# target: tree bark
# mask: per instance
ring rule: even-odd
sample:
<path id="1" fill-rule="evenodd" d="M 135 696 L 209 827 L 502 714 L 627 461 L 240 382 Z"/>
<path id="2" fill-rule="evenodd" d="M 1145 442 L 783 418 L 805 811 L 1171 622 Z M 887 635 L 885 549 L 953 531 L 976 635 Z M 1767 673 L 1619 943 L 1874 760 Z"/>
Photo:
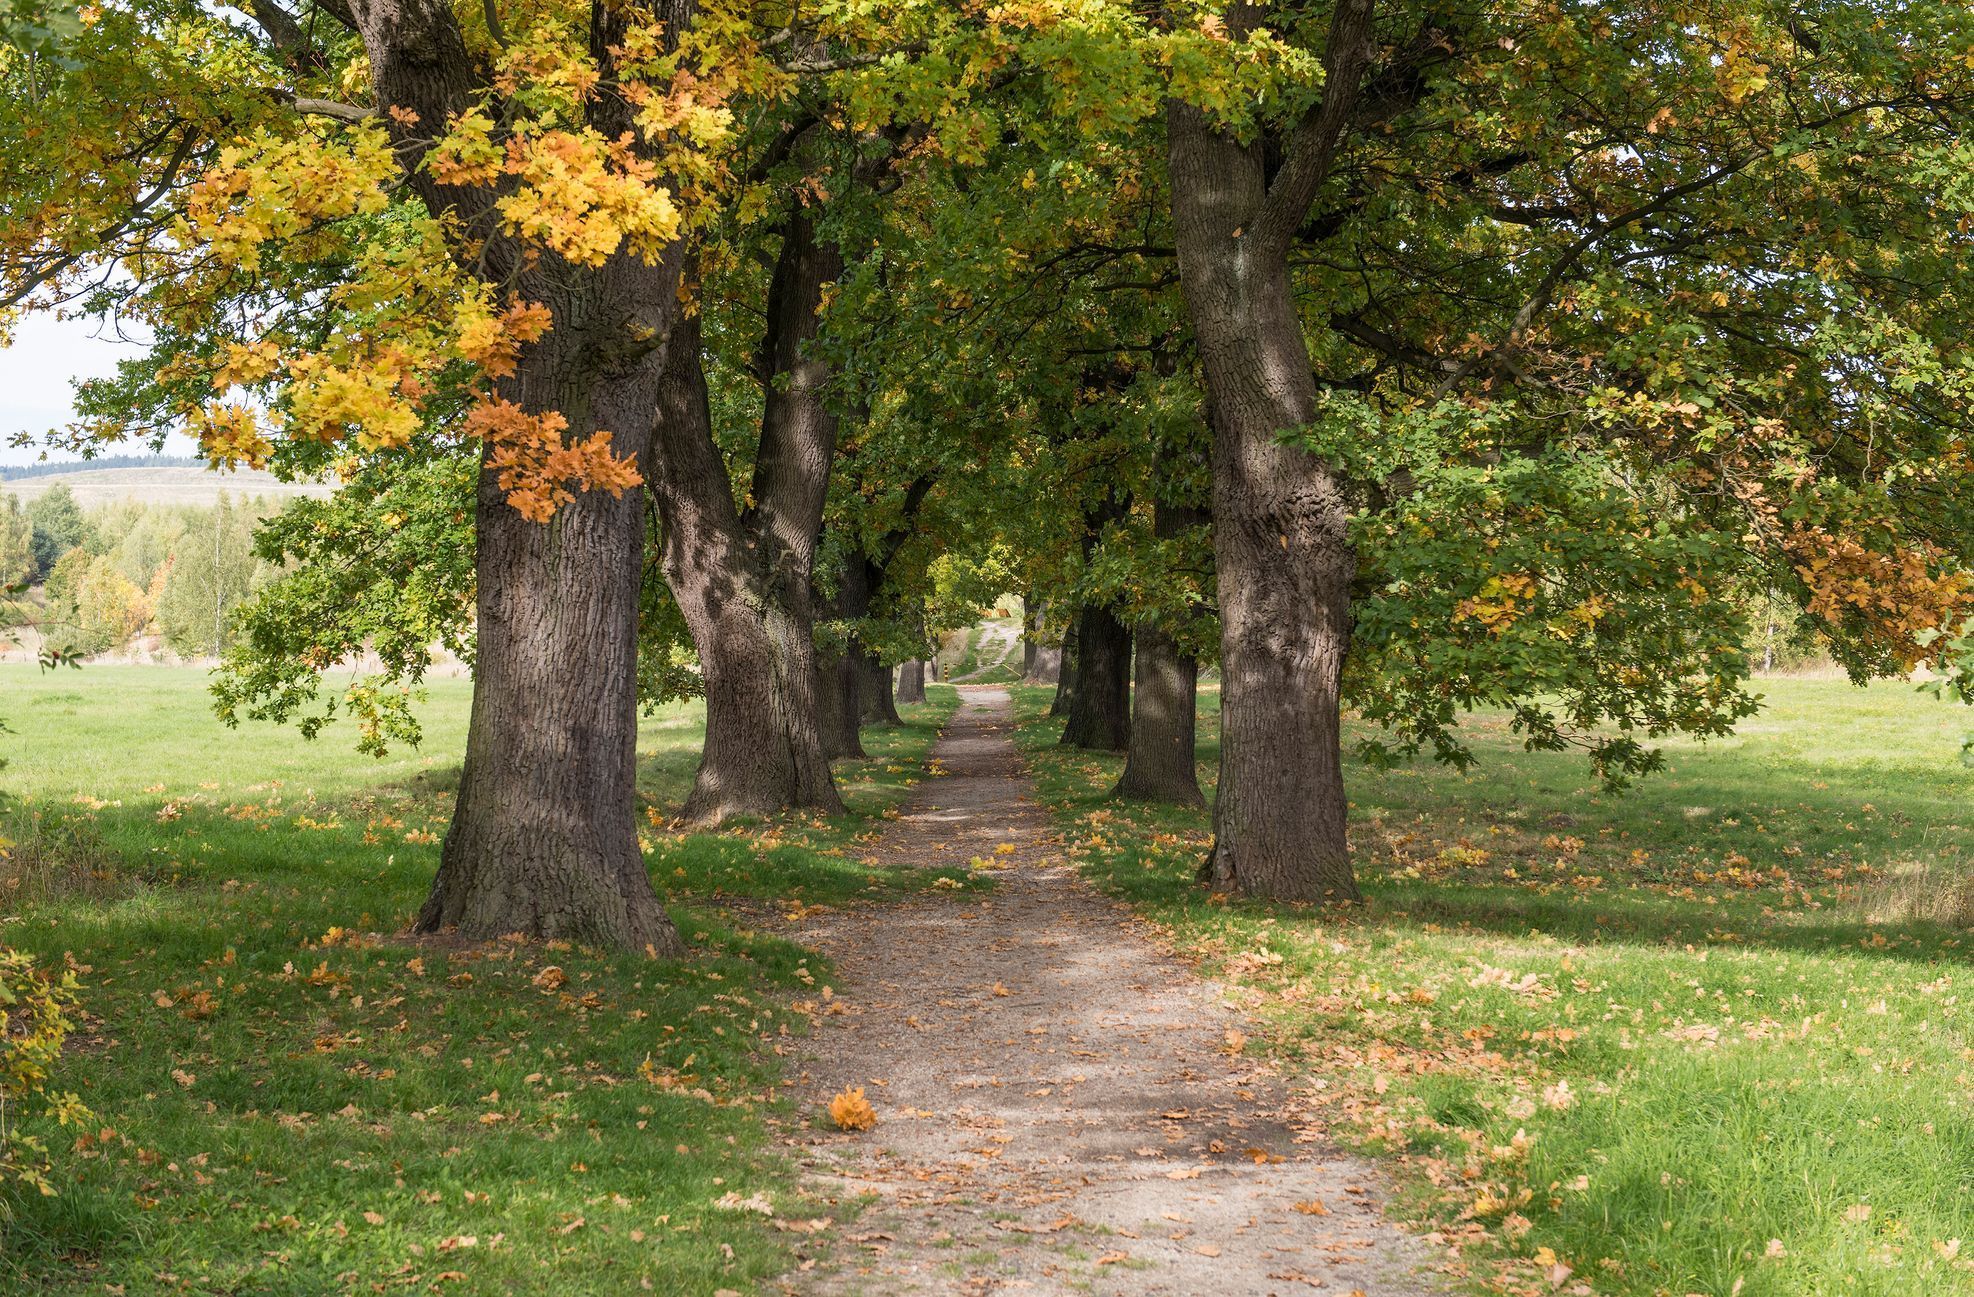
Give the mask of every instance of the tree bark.
<path id="1" fill-rule="evenodd" d="M 1071 622 L 1064 635 L 1058 654 L 1057 688 L 1048 713 L 1051 718 L 1071 715 L 1075 700 L 1079 654 L 1078 641 L 1080 618 Z"/>
<path id="2" fill-rule="evenodd" d="M 1030 594 L 1023 599 L 1022 636 L 1023 653 L 1022 678 L 1024 683 L 1031 683 L 1036 662 L 1039 625 L 1039 602 Z"/>
<path id="3" fill-rule="evenodd" d="M 431 891 L 415 920 L 415 929 L 488 937 L 512 932 L 680 956 L 685 950 L 651 883 L 637 838 L 635 780 L 637 621 L 644 560 L 644 514 L 639 494 L 584 491 L 542 525 L 510 506 L 490 446 L 483 453 L 476 508 L 477 643 L 471 716 L 461 783 Z M 676 316 L 683 252 L 675 246 L 655 264 L 622 250 L 595 266 L 573 266 L 548 253 L 533 259 L 499 233 L 493 191 L 445 186 L 418 164 L 452 116 L 477 99 L 485 81 L 447 5 L 358 0 L 350 12 L 368 56 L 376 104 L 383 109 L 410 188 L 432 214 L 481 239 L 476 269 L 521 299 L 545 304 L 554 316 L 551 333 L 522 349 L 515 372 L 498 382 L 498 394 L 530 415 L 560 414 L 570 442 L 608 431 L 614 452 L 647 467 L 651 414 L 665 365 L 665 340 Z M 589 53 L 599 77 L 609 79 L 624 38 L 624 16 L 601 11 L 591 24 Z M 589 109 L 590 125 L 617 139 L 631 129 L 621 97 L 599 95 Z M 660 0 L 669 33 L 688 28 L 695 7 L 687 0 Z"/>
<path id="4" fill-rule="evenodd" d="M 1122 751 L 1128 746 L 1130 731 L 1131 632 L 1107 606 L 1084 605 L 1078 622 L 1076 688 L 1060 744 L 1096 750 Z"/>
<path id="5" fill-rule="evenodd" d="M 1170 629 L 1150 617 L 1138 626 L 1135 637 L 1135 685 L 1132 698 L 1132 719 L 1126 763 L 1114 793 L 1118 797 L 1195 806 L 1205 805 L 1196 770 L 1196 702 L 1198 667 L 1195 657 L 1181 651 Z M 1154 535 L 1161 540 L 1178 539 L 1205 519 L 1205 510 L 1160 499 L 1154 509 Z"/>
<path id="6" fill-rule="evenodd" d="M 1113 795 L 1123 798 L 1198 806 L 1205 804 L 1197 779 L 1195 726 L 1197 661 L 1179 650 L 1171 635 L 1154 623 L 1141 624 L 1136 635 L 1135 685 L 1126 763 Z"/>
<path id="7" fill-rule="evenodd" d="M 1063 646 L 1059 643 L 1045 643 L 1041 637 L 1041 622 L 1044 605 L 1039 599 L 1028 604 L 1029 611 L 1024 626 L 1024 660 L 1023 683 L 1033 685 L 1045 685 L 1059 682 L 1063 660 Z"/>
<path id="8" fill-rule="evenodd" d="M 824 750 L 830 758 L 866 756 L 860 737 L 862 702 L 862 676 L 855 653 L 821 650 L 818 655 L 821 683 L 818 713 Z"/>
<path id="9" fill-rule="evenodd" d="M 491 469 L 482 468 L 477 514 L 478 614 L 472 708 L 464 770 L 437 877 L 414 925 L 421 933 L 452 929 L 477 938 L 520 932 L 534 938 L 590 942 L 669 956 L 683 955 L 684 947 L 653 889 L 638 840 L 635 809 L 636 611 L 643 564 L 643 512 L 635 491 L 617 499 L 593 491 L 564 506 L 547 526 L 525 518 L 508 505 Z"/>
<path id="10" fill-rule="evenodd" d="M 926 702 L 926 664 L 923 660 L 913 659 L 905 662 L 899 668 L 895 692 L 895 702 L 901 706 Z"/>
<path id="11" fill-rule="evenodd" d="M 862 719 L 864 723 L 894 726 L 902 725 L 902 719 L 897 711 L 893 691 L 893 671 L 875 652 L 865 651 L 860 655 Z"/>
<path id="12" fill-rule="evenodd" d="M 1222 628 L 1223 715 L 1220 778 L 1214 813 L 1215 846 L 1201 873 L 1216 887 L 1283 899 L 1352 900 L 1359 898 L 1348 855 L 1340 741 L 1340 678 L 1349 638 L 1348 592 L 1356 561 L 1346 536 L 1347 506 L 1338 472 L 1313 454 L 1282 442 L 1279 434 L 1312 421 L 1317 395 L 1288 273 L 1286 249 L 1296 223 L 1272 206 L 1264 146 L 1226 134 L 1196 110 L 1174 99 L 1167 108 L 1176 242 L 1182 289 L 1201 355 L 1211 405 L 1215 557 Z M 1307 188 L 1310 144 L 1299 135 L 1297 169 L 1289 177 Z M 1337 15 L 1367 16 L 1368 6 L 1344 5 Z"/>
<path id="13" fill-rule="evenodd" d="M 798 587 L 772 577 L 753 530 L 736 510 L 724 460 L 712 437 L 697 319 L 692 316 L 677 325 L 659 401 L 652 487 L 664 530 L 662 552 L 667 577 L 697 647 L 705 682 L 707 719 L 702 761 L 681 816 L 690 823 L 714 824 L 736 816 L 766 816 L 788 807 L 808 807 L 839 814 L 843 806 L 831 778 L 818 718 L 818 675 L 806 570 Z"/>

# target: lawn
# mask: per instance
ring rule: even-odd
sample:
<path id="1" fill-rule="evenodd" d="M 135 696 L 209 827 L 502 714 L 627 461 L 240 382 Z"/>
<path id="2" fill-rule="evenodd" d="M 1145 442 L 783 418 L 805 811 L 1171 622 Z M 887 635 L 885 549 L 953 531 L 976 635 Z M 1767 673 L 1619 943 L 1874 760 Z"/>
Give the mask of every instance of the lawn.
<path id="1" fill-rule="evenodd" d="M 861 866 L 856 847 L 921 774 L 923 754 L 955 697 L 941 688 L 898 729 L 866 731 L 870 759 L 837 764 L 851 814 L 685 836 L 664 827 L 696 767 L 699 709 L 673 705 L 646 719 L 639 737 L 651 870 L 697 956 L 685 966 L 512 941 L 478 946 L 400 936 L 434 872 L 463 741 L 469 686 L 438 680 L 422 710 L 425 747 L 372 761 L 334 730 L 313 744 L 272 726 L 228 730 L 212 718 L 199 671 L 105 667 L 53 674 L 7 665 L 0 673 L 10 856 L 0 867 L 0 940 L 78 973 L 88 1018 L 62 1058 L 59 1079 L 95 1111 L 87 1130 L 56 1132 L 59 1197 L 14 1197 L 0 1229 L 0 1290 L 316 1294 L 392 1290 L 591 1293 L 744 1291 L 785 1264 L 782 1236 L 746 1203 L 757 1194 L 787 1206 L 789 1173 L 764 1140 L 764 1114 L 778 1109 L 776 1061 L 828 971 L 798 946 L 738 927 L 718 903 L 745 896 L 812 905 L 929 884 L 938 874 Z"/>
<path id="2" fill-rule="evenodd" d="M 1401 1204 L 1496 1290 L 1767 1297 L 1974 1292 L 1974 1049 L 1969 1048 L 1972 772 L 1959 763 L 1960 738 L 1974 718 L 1891 683 L 1861 691 L 1838 679 L 1764 680 L 1767 708 L 1730 740 L 1669 746 L 1670 769 L 1620 796 L 1598 788 L 1580 758 L 1524 752 L 1496 718 L 1476 721 L 1480 767 L 1464 775 L 1437 766 L 1351 771 L 1354 849 L 1370 903 L 1353 913 L 1211 900 L 1190 881 L 1208 837 L 1205 815 L 1106 801 L 1118 760 L 1054 747 L 1045 690 L 1020 690 L 1023 742 L 1072 852 L 1099 883 L 1128 899 L 1253 1008 L 1265 1029 L 1246 1048 L 1273 1053 L 1317 1095 L 1332 1133 L 1356 1147 L 1391 1153 Z M 1202 777 L 1210 785 L 1216 753 L 1217 695 L 1202 693 Z"/>

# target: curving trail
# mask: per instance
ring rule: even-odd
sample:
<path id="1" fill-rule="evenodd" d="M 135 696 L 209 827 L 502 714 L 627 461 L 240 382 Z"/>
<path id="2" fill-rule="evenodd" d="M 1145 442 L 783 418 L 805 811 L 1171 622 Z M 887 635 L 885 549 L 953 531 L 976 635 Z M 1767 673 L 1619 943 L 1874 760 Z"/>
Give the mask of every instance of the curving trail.
<path id="1" fill-rule="evenodd" d="M 982 637 L 975 647 L 976 659 L 979 663 L 974 670 L 953 678 L 952 683 L 958 684 L 973 681 L 1005 664 L 1020 642 L 1020 633 L 1015 629 L 992 621 L 981 623 Z M 1000 653 L 991 661 L 986 660 L 987 654 L 997 645 Z"/>
<path id="2" fill-rule="evenodd" d="M 854 1135 L 812 1126 L 799 1131 L 813 1192 L 847 1205 L 874 1196 L 872 1208 L 835 1232 L 814 1235 L 802 1267 L 781 1280 L 785 1292 L 808 1294 L 1022 1293 L 1411 1295 L 1436 1291 L 1419 1273 L 1427 1250 L 1379 1214 L 1375 1171 L 1301 1130 L 1284 1087 L 1260 1064 L 1227 1051 L 1227 1033 L 1239 1024 L 1206 982 L 1155 947 L 1122 908 L 1098 896 L 1054 852 L 1049 825 L 1010 738 L 1008 694 L 987 688 L 963 690 L 964 703 L 933 751 L 946 773 L 929 780 L 873 849 L 878 858 L 956 866 L 980 856 L 1006 866 L 984 898 L 935 890 L 919 899 L 831 913 L 807 923 L 799 935 L 837 962 L 833 988 L 844 1011 L 818 1016 L 798 1094 L 808 1114 L 845 1086 L 864 1085 L 879 1115 L 875 1131 Z"/>

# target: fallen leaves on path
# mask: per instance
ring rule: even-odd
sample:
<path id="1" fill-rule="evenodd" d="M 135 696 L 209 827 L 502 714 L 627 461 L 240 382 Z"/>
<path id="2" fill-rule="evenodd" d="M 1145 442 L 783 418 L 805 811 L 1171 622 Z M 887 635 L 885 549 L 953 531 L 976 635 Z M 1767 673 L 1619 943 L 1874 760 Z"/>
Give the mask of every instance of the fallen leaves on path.
<path id="1" fill-rule="evenodd" d="M 863 1087 L 855 1087 L 841 1092 L 832 1098 L 829 1105 L 830 1116 L 838 1128 L 847 1131 L 860 1131 L 872 1129 L 876 1123 L 875 1110 L 866 1098 Z"/>

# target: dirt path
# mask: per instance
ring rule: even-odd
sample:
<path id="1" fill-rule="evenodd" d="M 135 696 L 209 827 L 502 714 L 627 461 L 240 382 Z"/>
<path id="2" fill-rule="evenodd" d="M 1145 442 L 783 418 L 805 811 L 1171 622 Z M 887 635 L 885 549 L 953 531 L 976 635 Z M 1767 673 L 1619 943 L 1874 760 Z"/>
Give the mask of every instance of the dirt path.
<path id="1" fill-rule="evenodd" d="M 1252 1061 L 1229 1053 L 1227 1033 L 1238 1025 L 1208 984 L 1151 945 L 1123 909 L 1095 895 L 1059 857 L 1010 735 L 1008 694 L 984 688 L 963 690 L 964 704 L 933 751 L 948 773 L 928 781 L 874 849 L 884 860 L 959 866 L 978 856 L 1006 866 L 985 899 L 950 893 L 821 916 L 799 934 L 837 961 L 832 990 L 843 1011 L 819 1016 L 803 1071 L 803 1111 L 814 1112 L 844 1086 L 864 1086 L 879 1114 L 875 1130 L 855 1136 L 817 1127 L 800 1132 L 813 1191 L 845 1204 L 878 1200 L 827 1244 L 818 1239 L 783 1288 L 800 1294 L 1035 1293 L 1415 1295 L 1432 1289 L 1412 1274 L 1425 1250 L 1379 1216 L 1372 1170 L 1297 1131 L 1282 1086 Z"/>
<path id="2" fill-rule="evenodd" d="M 1005 664 L 1020 640 L 1020 635 L 1014 628 L 993 622 L 983 622 L 980 627 L 982 634 L 974 649 L 978 664 L 974 670 L 952 678 L 955 684 L 973 681 Z M 999 655 L 989 662 L 988 656 L 997 647 Z"/>

